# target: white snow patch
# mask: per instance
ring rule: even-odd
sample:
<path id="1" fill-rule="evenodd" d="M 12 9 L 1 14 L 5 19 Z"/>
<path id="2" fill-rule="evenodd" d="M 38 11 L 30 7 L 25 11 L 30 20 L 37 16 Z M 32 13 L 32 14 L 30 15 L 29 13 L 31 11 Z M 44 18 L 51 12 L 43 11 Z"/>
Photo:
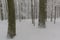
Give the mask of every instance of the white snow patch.
<path id="1" fill-rule="evenodd" d="M 17 33 L 15 37 L 13 39 L 9 39 L 7 38 L 7 34 L 8 24 L 6 20 L 2 21 L 0 21 L 0 40 L 60 40 L 60 22 L 57 22 L 57 20 L 55 25 L 53 22 L 47 21 L 46 24 L 46 28 L 41 29 L 39 28 L 38 27 L 38 20 L 35 21 L 35 24 L 37 25 L 33 26 L 31 19 L 28 20 L 27 18 L 26 20 L 22 20 L 20 23 L 18 19 L 16 22 L 16 29 Z"/>

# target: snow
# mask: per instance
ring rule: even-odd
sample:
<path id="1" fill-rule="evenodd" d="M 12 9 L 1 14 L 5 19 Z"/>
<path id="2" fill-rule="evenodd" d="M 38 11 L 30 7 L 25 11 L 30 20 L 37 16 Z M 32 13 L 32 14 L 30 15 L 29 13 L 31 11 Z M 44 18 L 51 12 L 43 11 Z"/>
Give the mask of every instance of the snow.
<path id="1" fill-rule="evenodd" d="M 16 32 L 17 30 L 16 35 L 13 39 L 8 39 L 7 36 L 8 25 L 7 21 L 8 22 L 7 20 L 1 21 L 0 22 L 0 40 L 60 40 L 60 22 L 58 21 L 57 20 L 55 25 L 54 23 L 49 21 L 49 19 L 46 23 L 46 28 L 38 28 L 38 21 L 36 19 L 35 24 L 37 25 L 34 26 L 31 21 L 31 19 L 27 20 L 29 19 L 24 19 L 26 20 L 22 20 L 20 23 L 18 19 L 16 22 Z M 59 19 L 58 18 L 58 20 L 59 20 Z"/>

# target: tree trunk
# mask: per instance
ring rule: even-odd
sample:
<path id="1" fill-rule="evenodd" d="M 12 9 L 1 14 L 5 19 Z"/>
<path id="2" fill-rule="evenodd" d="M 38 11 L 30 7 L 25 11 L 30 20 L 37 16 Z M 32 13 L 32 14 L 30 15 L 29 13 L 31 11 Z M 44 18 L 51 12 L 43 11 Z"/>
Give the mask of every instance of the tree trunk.
<path id="1" fill-rule="evenodd" d="M 18 0 L 18 4 L 19 10 L 19 20 L 21 23 L 21 5 L 20 0 Z"/>
<path id="2" fill-rule="evenodd" d="M 47 0 L 39 0 L 39 24 L 37 24 L 41 27 L 45 28 L 45 23 L 47 16 L 46 8 L 47 4 L 46 6 L 47 2 Z"/>
<path id="3" fill-rule="evenodd" d="M 34 18 L 35 20 L 34 16 L 33 11 L 34 13 L 33 8 L 33 0 L 31 0 L 31 12 L 32 24 L 36 25 L 35 24 L 35 21 Z"/>
<path id="4" fill-rule="evenodd" d="M 3 9 L 1 9 L 1 19 L 3 22 Z"/>
<path id="5" fill-rule="evenodd" d="M 36 0 L 34 0 L 34 12 L 35 16 L 34 14 L 35 19 L 37 19 L 37 4 Z"/>
<path id="6" fill-rule="evenodd" d="M 1 19 L 3 22 L 3 12 L 2 5 L 2 1 L 0 0 L 1 5 L 0 3 L 1 11 Z"/>
<path id="7" fill-rule="evenodd" d="M 8 3 L 7 5 L 7 0 L 5 0 L 5 7 L 6 9 L 5 18 L 6 20 L 8 18 L 7 14 L 8 16 L 8 5 L 7 7 Z"/>
<path id="8" fill-rule="evenodd" d="M 14 0 L 7 0 L 8 4 L 8 35 L 11 39 L 12 38 L 16 35 L 16 28 L 15 17 L 15 9 L 14 4 Z"/>
<path id="9" fill-rule="evenodd" d="M 53 15 L 53 0 L 52 1 L 52 5 L 51 16 L 51 21 L 52 23 Z"/>
<path id="10" fill-rule="evenodd" d="M 55 5 L 55 9 L 54 20 L 54 25 L 56 22 L 56 7 Z"/>
<path id="11" fill-rule="evenodd" d="M 29 18 L 29 0 L 28 1 L 28 20 Z"/>

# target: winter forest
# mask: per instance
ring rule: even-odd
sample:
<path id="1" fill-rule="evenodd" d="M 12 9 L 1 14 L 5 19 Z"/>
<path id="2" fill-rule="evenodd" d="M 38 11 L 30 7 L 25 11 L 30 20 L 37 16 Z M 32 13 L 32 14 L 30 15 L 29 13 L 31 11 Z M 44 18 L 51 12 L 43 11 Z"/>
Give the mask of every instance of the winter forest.
<path id="1" fill-rule="evenodd" d="M 58 0 L 0 0 L 0 40 L 60 40 L 60 1 Z"/>

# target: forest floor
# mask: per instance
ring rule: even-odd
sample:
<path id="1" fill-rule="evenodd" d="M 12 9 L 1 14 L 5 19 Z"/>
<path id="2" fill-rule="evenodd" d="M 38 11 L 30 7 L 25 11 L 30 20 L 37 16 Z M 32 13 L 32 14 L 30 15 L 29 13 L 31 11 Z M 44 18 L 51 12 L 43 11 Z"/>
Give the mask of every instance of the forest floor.
<path id="1" fill-rule="evenodd" d="M 8 22 L 7 20 L 1 21 L 0 22 L 0 40 L 60 40 L 60 20 L 59 22 L 60 18 L 58 21 L 57 20 L 55 25 L 53 22 L 47 21 L 46 24 L 46 28 L 38 28 L 38 21 L 36 19 L 35 25 L 36 23 L 35 27 L 31 22 L 31 19 L 27 20 L 26 18 L 26 20 L 22 20 L 20 23 L 18 19 L 16 22 L 16 29 L 17 33 L 16 31 L 16 36 L 12 39 L 7 38 L 7 33 L 8 25 L 7 21 Z"/>

